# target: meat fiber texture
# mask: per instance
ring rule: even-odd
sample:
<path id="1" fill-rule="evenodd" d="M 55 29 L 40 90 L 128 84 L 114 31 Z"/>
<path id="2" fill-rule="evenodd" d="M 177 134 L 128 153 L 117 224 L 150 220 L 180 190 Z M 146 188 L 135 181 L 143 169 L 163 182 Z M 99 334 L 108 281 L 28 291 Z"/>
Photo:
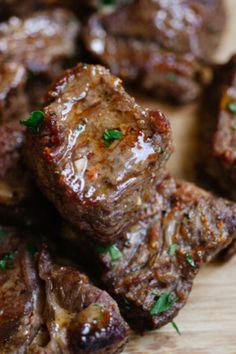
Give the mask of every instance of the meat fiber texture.
<path id="1" fill-rule="evenodd" d="M 70 354 L 90 354 L 119 353 L 126 343 L 128 335 L 128 327 L 120 315 L 117 305 L 107 293 L 93 286 L 86 276 L 73 267 L 56 265 L 51 259 L 47 247 L 41 244 L 38 237 L 28 236 L 25 232 L 10 228 L 0 228 L 0 236 L 0 302 L 1 306 L 0 325 L 0 348 L 1 354 L 18 353 L 37 354 L 44 353 L 53 354 L 57 353 Z"/>
<path id="2" fill-rule="evenodd" d="M 140 90 L 180 104 L 186 103 L 199 97 L 202 91 L 202 87 L 210 78 L 210 69 L 205 63 L 211 59 L 218 44 L 220 35 L 223 30 L 225 22 L 225 13 L 222 1 L 201 1 L 193 0 L 189 1 L 181 0 L 162 1 L 146 0 L 136 0 L 129 4 L 121 6 L 110 14 L 94 14 L 89 20 L 83 31 L 83 36 L 86 47 L 91 54 L 103 64 L 109 67 L 114 74 L 120 77 Z"/>
<path id="3" fill-rule="evenodd" d="M 80 64 L 74 68 L 65 72 L 59 80 L 55 82 L 48 94 L 47 101 L 43 109 L 44 119 L 36 134 L 27 133 L 27 142 L 28 160 L 37 178 L 38 183 L 46 195 L 54 204 L 64 218 L 76 226 L 86 231 L 89 236 L 105 244 L 114 242 L 130 223 L 134 223 L 142 214 L 154 212 L 151 205 L 157 181 L 162 179 L 164 173 L 162 169 L 172 151 L 170 123 L 160 111 L 145 110 L 136 104 L 135 100 L 126 93 L 122 86 L 122 82 L 103 67 L 84 64 Z"/>
<path id="4" fill-rule="evenodd" d="M 62 234 L 70 253 L 74 252 L 75 259 L 81 252 L 84 262 L 90 265 L 90 269 L 95 271 L 110 294 L 116 298 L 125 317 L 132 327 L 137 330 L 154 329 L 162 327 L 172 320 L 186 303 L 193 284 L 194 279 L 202 265 L 212 259 L 223 249 L 229 245 L 236 236 L 236 205 L 224 199 L 215 197 L 211 194 L 187 182 L 178 182 L 168 176 L 161 184 L 157 186 L 156 202 L 159 211 L 154 215 L 131 226 L 124 235 L 123 239 L 108 247 L 103 246 L 89 242 L 86 236 L 68 226 L 64 228 Z"/>

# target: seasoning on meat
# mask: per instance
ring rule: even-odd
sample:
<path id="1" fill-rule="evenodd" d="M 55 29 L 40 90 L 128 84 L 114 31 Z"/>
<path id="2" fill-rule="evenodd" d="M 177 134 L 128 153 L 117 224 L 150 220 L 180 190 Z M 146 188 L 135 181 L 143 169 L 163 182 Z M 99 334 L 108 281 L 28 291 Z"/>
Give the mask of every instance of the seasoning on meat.
<path id="1" fill-rule="evenodd" d="M 111 254 L 98 251 L 97 247 L 84 235 L 68 226 L 64 229 L 63 234 L 65 245 L 69 249 L 70 255 L 74 252 L 74 256 L 81 260 L 80 253 L 83 257 L 84 262 L 90 265 L 90 269 L 96 272 L 103 285 L 118 301 L 125 317 L 132 327 L 141 330 L 158 328 L 172 321 L 186 302 L 192 287 L 194 279 L 203 263 L 208 262 L 223 249 L 229 245 L 236 236 L 236 205 L 221 198 L 217 198 L 205 191 L 187 182 L 176 182 L 172 177 L 167 177 L 162 183 L 157 186 L 156 203 L 159 208 L 157 214 L 139 222 L 130 227 L 120 240 L 112 246 L 118 249 L 122 256 L 111 263 Z"/>
<path id="2" fill-rule="evenodd" d="M 156 181 L 162 179 L 164 173 L 161 169 L 172 151 L 171 142 L 171 132 L 169 123 L 163 114 L 159 111 L 143 110 L 125 91 L 120 80 L 112 75 L 104 67 L 81 64 L 68 71 L 56 82 L 49 92 L 46 105 L 43 109 L 44 115 L 44 121 L 37 134 L 27 134 L 27 149 L 29 162 L 37 176 L 38 182 L 47 196 L 55 205 L 65 219 L 84 230 L 91 236 L 103 243 L 112 243 L 130 223 L 134 223 L 143 213 L 153 213 L 152 206 L 146 207 L 154 197 Z"/>

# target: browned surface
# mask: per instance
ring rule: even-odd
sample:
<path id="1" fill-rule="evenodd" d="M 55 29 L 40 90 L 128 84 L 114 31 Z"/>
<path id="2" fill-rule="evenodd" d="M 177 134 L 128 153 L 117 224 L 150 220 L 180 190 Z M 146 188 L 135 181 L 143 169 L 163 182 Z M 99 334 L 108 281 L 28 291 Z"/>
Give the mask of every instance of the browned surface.
<path id="1" fill-rule="evenodd" d="M 125 350 L 124 354 L 224 354 L 236 354 L 236 338 L 235 334 L 236 312 L 236 257 L 228 263 L 224 265 L 215 263 L 210 264 L 202 269 L 196 280 L 190 297 L 186 306 L 180 313 L 176 320 L 183 335 L 178 336 L 170 325 L 163 328 L 159 331 L 148 332 L 144 337 L 134 336 Z M 180 109 L 171 108 L 162 104 L 161 108 L 170 118 L 174 133 L 175 152 L 170 162 L 170 167 L 176 177 L 185 178 L 189 180 L 194 180 L 194 165 L 198 157 L 199 146 L 197 132 L 197 104 L 190 105 Z M 226 5 L 229 18 L 223 41 L 219 50 L 218 49 L 217 57 L 220 61 L 227 60 L 236 49 L 235 36 L 236 38 L 236 24 L 235 20 L 236 10 L 236 4 L 235 0 L 225 0 Z M 145 104 L 152 107 L 160 107 L 159 102 L 148 100 L 140 100 Z"/>

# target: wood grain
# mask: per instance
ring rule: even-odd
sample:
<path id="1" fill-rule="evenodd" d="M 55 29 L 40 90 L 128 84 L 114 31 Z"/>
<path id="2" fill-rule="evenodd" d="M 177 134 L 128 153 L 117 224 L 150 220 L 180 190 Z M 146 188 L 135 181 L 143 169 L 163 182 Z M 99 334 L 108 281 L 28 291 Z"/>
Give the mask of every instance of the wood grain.
<path id="1" fill-rule="evenodd" d="M 188 302 L 177 318 L 176 321 L 182 333 L 180 337 L 175 331 L 170 324 L 159 331 L 149 332 L 142 337 L 133 335 L 126 349 L 125 354 L 220 354 L 236 354 L 236 257 L 226 264 L 219 264 L 215 263 L 205 266 L 201 271 L 196 279 L 193 289 Z M 183 108 L 174 108 L 160 103 L 154 100 L 138 99 L 145 106 L 160 108 L 170 118 L 173 130 L 175 149 L 175 153 L 170 161 L 169 168 L 176 177 L 194 181 L 194 172 L 195 164 L 198 158 L 199 144 L 201 143 L 198 138 L 197 127 L 201 120 L 198 114 L 198 108 L 197 104 L 192 104 Z M 236 0 L 225 0 L 228 16 L 228 22 L 222 43 L 215 58 L 219 61 L 227 60 L 232 53 L 236 51 Z"/>

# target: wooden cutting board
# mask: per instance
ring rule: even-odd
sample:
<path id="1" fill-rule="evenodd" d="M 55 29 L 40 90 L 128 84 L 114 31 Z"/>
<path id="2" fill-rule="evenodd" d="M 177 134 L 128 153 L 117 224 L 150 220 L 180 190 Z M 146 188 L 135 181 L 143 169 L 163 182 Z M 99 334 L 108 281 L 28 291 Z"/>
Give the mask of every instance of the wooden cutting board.
<path id="1" fill-rule="evenodd" d="M 215 263 L 205 266 L 200 272 L 196 280 L 188 302 L 175 320 L 181 331 L 181 337 L 177 334 L 170 324 L 158 331 L 148 332 L 143 336 L 132 335 L 130 342 L 125 351 L 125 354 L 218 354 L 236 354 L 236 257 L 226 264 L 219 264 Z M 154 100 L 141 99 L 137 98 L 143 106 L 160 108 L 170 119 L 172 126 L 174 138 L 175 152 L 170 160 L 169 167 L 174 176 L 178 178 L 183 178 L 187 180 L 194 181 L 194 170 L 196 161 L 197 161 L 200 142 L 197 135 L 197 130 L 198 124 L 201 124 L 201 118 L 197 113 L 198 104 L 193 104 L 180 108 L 169 107 Z M 226 61 L 232 53 L 236 51 L 236 0 L 225 0 L 228 16 L 228 24 L 220 47 L 216 56 L 217 61 Z"/>

